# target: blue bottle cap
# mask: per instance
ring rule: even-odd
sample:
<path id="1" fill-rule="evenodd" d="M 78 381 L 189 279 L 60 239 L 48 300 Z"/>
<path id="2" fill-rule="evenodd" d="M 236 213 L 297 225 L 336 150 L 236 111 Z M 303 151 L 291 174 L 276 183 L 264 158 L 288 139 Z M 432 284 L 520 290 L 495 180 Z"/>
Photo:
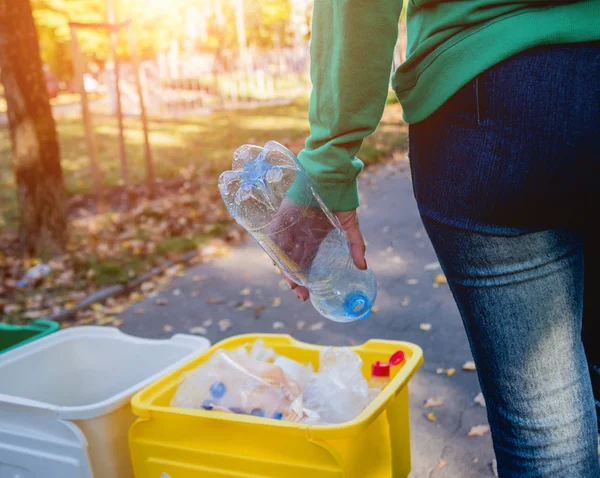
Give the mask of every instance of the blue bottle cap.
<path id="1" fill-rule="evenodd" d="M 272 418 L 276 420 L 282 420 L 283 416 L 283 413 L 279 412 L 277 412 L 273 414 Z"/>
<path id="2" fill-rule="evenodd" d="M 217 399 L 220 399 L 225 395 L 226 391 L 226 387 L 224 383 L 220 382 L 215 382 L 211 385 L 210 390 L 211 396 Z"/>
<path id="3" fill-rule="evenodd" d="M 344 308 L 345 312 L 348 316 L 358 320 L 364 320 L 369 317 L 371 310 L 371 303 L 369 297 L 363 292 L 358 291 L 347 294 L 344 300 Z"/>
<path id="4" fill-rule="evenodd" d="M 204 401 L 202 404 L 202 408 L 206 410 L 212 410 L 213 408 L 213 403 L 212 401 L 207 399 L 208 400 L 204 400 Z"/>

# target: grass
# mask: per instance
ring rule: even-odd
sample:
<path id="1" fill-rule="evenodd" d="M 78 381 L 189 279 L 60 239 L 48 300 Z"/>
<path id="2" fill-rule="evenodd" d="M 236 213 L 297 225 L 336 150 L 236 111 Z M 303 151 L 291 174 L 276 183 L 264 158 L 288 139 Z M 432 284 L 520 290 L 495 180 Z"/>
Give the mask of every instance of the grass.
<path id="1" fill-rule="evenodd" d="M 149 126 L 154 168 L 157 177 L 168 178 L 178 176 L 188 165 L 194 165 L 201 174 L 214 177 L 231 166 L 232 153 L 239 146 L 246 143 L 263 144 L 274 138 L 297 153 L 302 147 L 308 132 L 307 114 L 308 104 L 304 97 L 288 105 L 216 112 L 210 115 L 200 116 L 189 116 L 176 119 L 152 120 Z M 93 184 L 87 152 L 83 126 L 80 120 L 59 119 L 57 123 L 61 152 L 61 158 L 66 188 L 69 195 L 90 193 Z M 393 151 L 405 147 L 407 139 L 406 127 L 401 121 L 399 105 L 389 98 L 386 113 L 377 132 L 366 140 L 359 156 L 367 164 L 374 163 L 387 156 Z M 103 171 L 105 188 L 109 189 L 122 184 L 119 160 L 118 129 L 116 120 L 108 117 L 94 117 L 94 126 L 98 147 L 99 162 Z M 14 180 L 12 172 L 9 131 L 5 128 L 0 130 L 0 226 L 14 225 L 17 211 Z M 125 119 L 125 135 L 127 159 L 133 183 L 144 182 L 145 172 L 141 125 L 137 119 Z"/>

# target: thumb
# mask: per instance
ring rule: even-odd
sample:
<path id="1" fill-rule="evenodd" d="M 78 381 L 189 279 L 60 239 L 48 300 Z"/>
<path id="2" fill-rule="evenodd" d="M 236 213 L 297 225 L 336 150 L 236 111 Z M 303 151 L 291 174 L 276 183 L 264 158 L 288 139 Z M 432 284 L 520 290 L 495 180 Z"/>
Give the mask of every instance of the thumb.
<path id="1" fill-rule="evenodd" d="M 360 228 L 357 214 L 355 209 L 350 211 L 339 211 L 335 213 L 347 235 L 352 259 L 357 268 L 364 270 L 368 269 L 365 257 L 366 247 Z"/>

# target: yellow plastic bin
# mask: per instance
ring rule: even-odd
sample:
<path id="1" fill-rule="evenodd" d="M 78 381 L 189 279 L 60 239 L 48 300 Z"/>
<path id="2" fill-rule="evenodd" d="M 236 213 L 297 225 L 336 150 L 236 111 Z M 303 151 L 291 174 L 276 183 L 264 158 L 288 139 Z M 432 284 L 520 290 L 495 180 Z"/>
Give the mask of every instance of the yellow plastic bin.
<path id="1" fill-rule="evenodd" d="M 353 348 L 363 359 L 365 376 L 369 376 L 371 364 L 376 360 L 387 361 L 396 350 L 404 351 L 406 359 L 401 366 L 394 368 L 392 381 L 376 399 L 355 419 L 340 425 L 313 426 L 211 411 L 173 408 L 168 405 L 185 374 L 203 363 L 218 349 L 232 350 L 260 338 L 278 353 L 304 363 L 311 363 L 318 369 L 320 347 L 299 342 L 287 335 L 242 335 L 218 343 L 202 355 L 140 391 L 132 398 L 132 408 L 138 419 L 130 430 L 129 439 L 131 455 L 136 478 L 160 478 L 165 473 L 172 478 L 256 478 L 260 477 L 281 478 L 403 478 L 408 476 L 411 468 L 410 453 L 408 382 L 422 362 L 422 350 L 412 343 L 374 340 Z"/>

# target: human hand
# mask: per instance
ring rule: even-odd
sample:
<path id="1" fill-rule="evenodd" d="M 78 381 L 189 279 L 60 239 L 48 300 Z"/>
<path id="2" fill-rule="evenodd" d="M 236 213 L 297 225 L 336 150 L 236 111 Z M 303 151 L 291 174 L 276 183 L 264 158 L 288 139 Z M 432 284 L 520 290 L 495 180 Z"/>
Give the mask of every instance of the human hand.
<path id="1" fill-rule="evenodd" d="M 282 204 L 275 223 L 277 232 L 272 237 L 274 241 L 298 267 L 302 271 L 308 270 L 318 250 L 320 244 L 330 231 L 335 227 L 330 218 L 322 210 L 312 207 L 307 215 L 305 206 L 300 206 L 290 201 Z M 334 213 L 347 235 L 351 256 L 356 267 L 362 270 L 367 270 L 365 255 L 366 246 L 360 228 L 356 210 L 340 211 Z M 290 286 L 295 291 L 298 298 L 305 302 L 309 297 L 309 292 L 307 288 L 288 278 L 287 279 Z"/>

